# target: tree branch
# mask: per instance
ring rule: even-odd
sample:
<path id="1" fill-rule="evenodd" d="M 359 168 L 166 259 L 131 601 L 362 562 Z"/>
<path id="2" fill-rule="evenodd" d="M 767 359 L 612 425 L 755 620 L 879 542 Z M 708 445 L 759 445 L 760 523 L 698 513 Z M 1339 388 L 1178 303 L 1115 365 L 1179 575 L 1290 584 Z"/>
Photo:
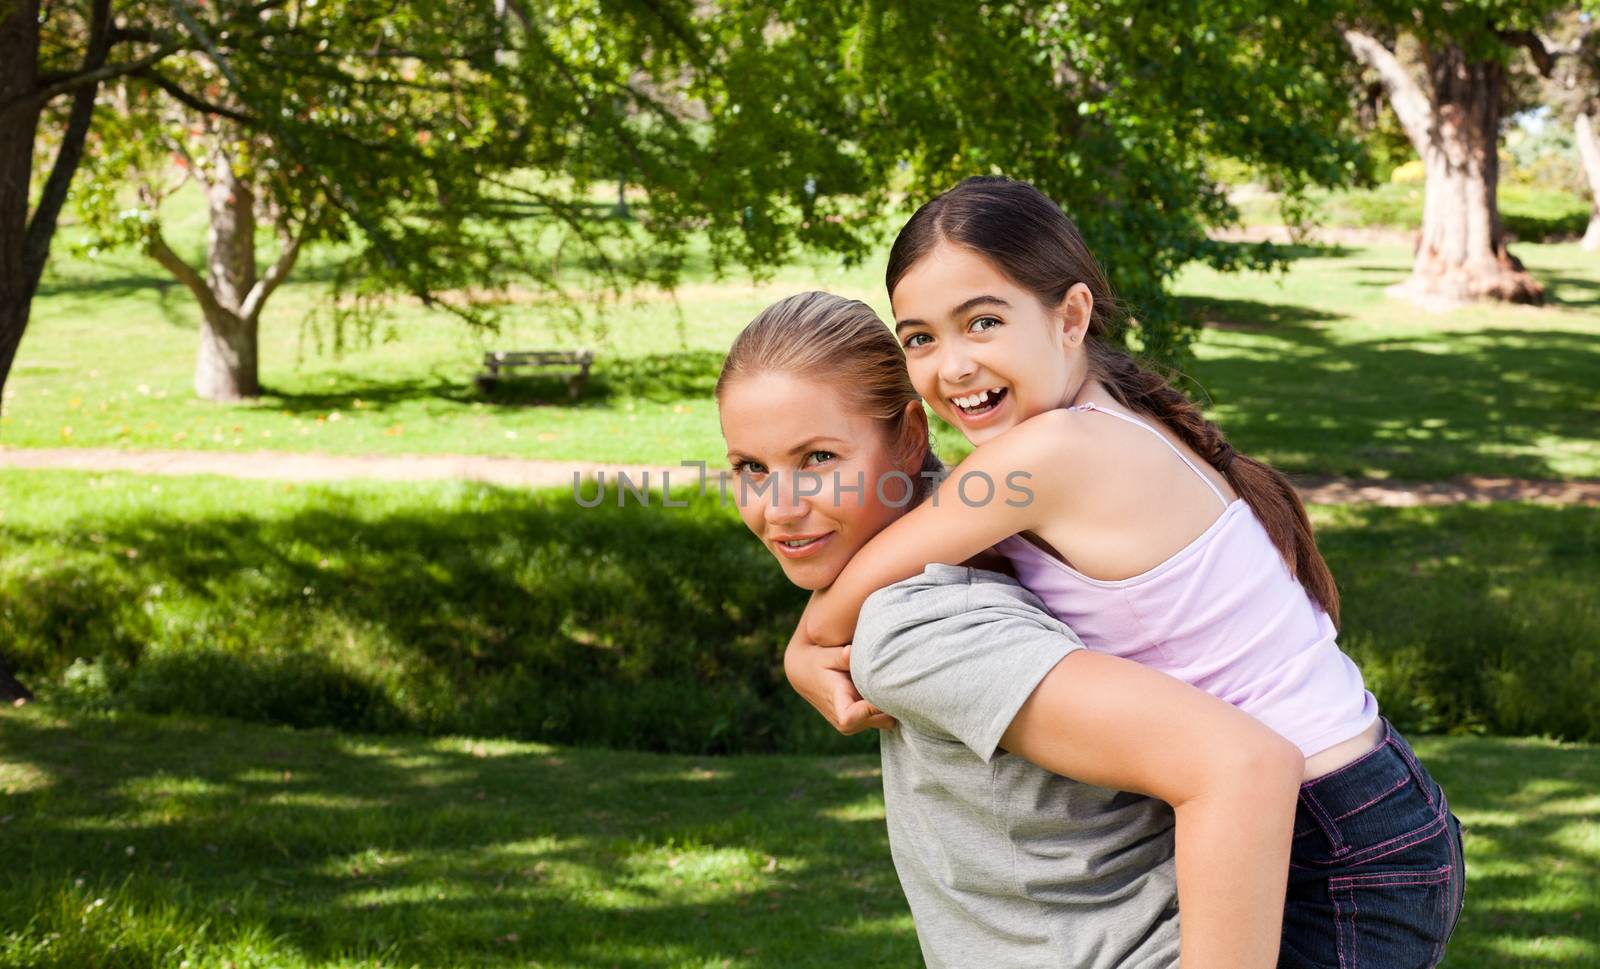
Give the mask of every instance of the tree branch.
<path id="1" fill-rule="evenodd" d="M 262 277 L 253 286 L 243 302 L 240 314 L 241 318 L 252 324 L 256 322 L 267 299 L 292 270 L 304 241 L 310 230 L 308 226 L 304 226 L 298 235 L 291 233 L 285 225 L 279 224 L 280 249 L 278 258 Z"/>
<path id="2" fill-rule="evenodd" d="M 134 72 L 133 76 L 149 81 L 180 103 L 202 114 L 213 114 L 252 126 L 258 125 L 260 120 L 251 115 L 206 101 L 192 94 L 167 77 L 152 69 Z"/>
<path id="3" fill-rule="evenodd" d="M 1357 60 L 1376 70 L 1384 84 L 1397 117 L 1419 154 L 1423 154 L 1431 144 L 1431 122 L 1433 111 L 1430 99 L 1392 52 L 1372 36 L 1347 28 L 1342 34 Z"/>
<path id="4" fill-rule="evenodd" d="M 178 45 L 169 44 L 133 61 L 114 64 L 105 64 L 93 69 L 87 69 L 54 81 L 26 95 L 15 99 L 0 107 L 0 120 L 13 112 L 40 107 L 56 97 L 79 90 L 85 86 L 97 86 L 100 82 L 140 71 L 168 57 L 179 49 Z"/>
<path id="5" fill-rule="evenodd" d="M 28 280 L 37 281 L 42 274 L 61 209 L 66 200 L 71 183 L 82 159 L 85 141 L 90 128 L 98 85 L 97 81 L 75 89 L 59 149 L 33 214 L 28 223 L 24 240 L 23 265 Z M 83 73 L 93 73 L 104 65 L 110 50 L 111 0 L 95 0 L 90 17 L 90 35 L 83 66 Z"/>
<path id="6" fill-rule="evenodd" d="M 158 225 L 151 225 L 147 230 L 145 247 L 147 254 L 165 268 L 197 298 L 207 318 L 226 312 L 199 273 L 170 248 Z"/>
<path id="7" fill-rule="evenodd" d="M 1554 69 L 1556 57 L 1564 51 L 1550 49 L 1551 45 L 1532 30 L 1500 31 L 1500 38 L 1508 44 L 1525 48 L 1531 56 L 1540 75 L 1547 78 L 1551 76 Z"/>

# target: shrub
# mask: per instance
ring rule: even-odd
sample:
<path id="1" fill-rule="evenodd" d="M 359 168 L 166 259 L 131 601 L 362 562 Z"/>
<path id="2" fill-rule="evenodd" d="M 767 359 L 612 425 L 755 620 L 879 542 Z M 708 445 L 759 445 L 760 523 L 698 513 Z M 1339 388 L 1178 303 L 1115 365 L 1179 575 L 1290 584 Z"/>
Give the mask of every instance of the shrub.
<path id="1" fill-rule="evenodd" d="M 86 707 L 191 712 L 310 727 L 467 734 L 688 753 L 871 749 L 871 737 L 840 738 L 785 684 L 780 654 L 805 599 L 718 498 L 678 493 L 689 507 L 578 507 L 567 489 L 532 493 L 472 485 L 355 485 L 286 491 L 280 485 L 193 479 L 176 500 L 129 488 L 113 501 L 83 491 L 81 477 L 13 473 L 0 532 L 0 621 L 7 657 L 44 698 Z M 1600 602 L 1600 523 L 1591 509 L 1495 505 L 1407 509 L 1319 508 L 1319 537 L 1345 595 L 1344 643 L 1394 722 L 1415 731 L 1543 733 L 1570 739 L 1600 739 Z M 75 493 L 83 507 L 62 512 L 58 495 Z"/>

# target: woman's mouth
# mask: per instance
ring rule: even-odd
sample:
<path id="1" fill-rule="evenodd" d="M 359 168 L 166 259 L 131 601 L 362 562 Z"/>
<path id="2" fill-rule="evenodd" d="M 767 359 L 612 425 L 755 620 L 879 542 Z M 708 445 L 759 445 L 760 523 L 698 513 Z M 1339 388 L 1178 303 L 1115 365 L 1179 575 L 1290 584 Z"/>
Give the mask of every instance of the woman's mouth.
<path id="1" fill-rule="evenodd" d="M 818 535 L 806 536 L 790 536 L 773 539 L 773 546 L 782 556 L 792 559 L 802 558 L 816 553 L 832 538 L 834 533 L 830 532 Z"/>
<path id="2" fill-rule="evenodd" d="M 949 398 L 956 411 L 970 422 L 982 418 L 996 410 L 1008 395 L 1008 387 L 994 387 L 967 395 L 955 396 Z"/>

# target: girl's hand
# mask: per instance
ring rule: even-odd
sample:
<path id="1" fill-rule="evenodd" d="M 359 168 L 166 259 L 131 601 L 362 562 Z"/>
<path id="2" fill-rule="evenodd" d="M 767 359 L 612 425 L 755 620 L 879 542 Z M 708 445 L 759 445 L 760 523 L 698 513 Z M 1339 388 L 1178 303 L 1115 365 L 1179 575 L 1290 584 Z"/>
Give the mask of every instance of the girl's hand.
<path id="1" fill-rule="evenodd" d="M 786 650 L 784 661 L 785 672 L 792 687 L 817 710 L 841 734 L 852 735 L 870 728 L 894 729 L 896 720 L 862 698 L 849 676 L 849 646 L 836 647 L 815 645 L 802 634 L 803 622 Z"/>

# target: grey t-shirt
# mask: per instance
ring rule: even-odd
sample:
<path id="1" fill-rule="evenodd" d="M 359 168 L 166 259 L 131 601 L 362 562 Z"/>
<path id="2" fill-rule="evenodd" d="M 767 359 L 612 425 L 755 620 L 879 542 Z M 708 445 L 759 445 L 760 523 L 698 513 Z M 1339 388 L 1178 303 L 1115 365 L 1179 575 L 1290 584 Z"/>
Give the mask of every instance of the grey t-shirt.
<path id="1" fill-rule="evenodd" d="M 922 574 L 873 593 L 861 612 L 852 649 L 851 672 L 860 694 L 901 721 L 898 729 L 881 733 L 883 779 L 891 850 L 928 967 L 959 969 L 1169 967 L 1178 964 L 1178 925 L 1172 812 L 1166 804 L 1146 797 L 1099 788 L 1053 774 L 998 748 L 1000 737 L 1043 677 L 1082 642 L 1033 595 L 1002 573 L 935 564 Z"/>

